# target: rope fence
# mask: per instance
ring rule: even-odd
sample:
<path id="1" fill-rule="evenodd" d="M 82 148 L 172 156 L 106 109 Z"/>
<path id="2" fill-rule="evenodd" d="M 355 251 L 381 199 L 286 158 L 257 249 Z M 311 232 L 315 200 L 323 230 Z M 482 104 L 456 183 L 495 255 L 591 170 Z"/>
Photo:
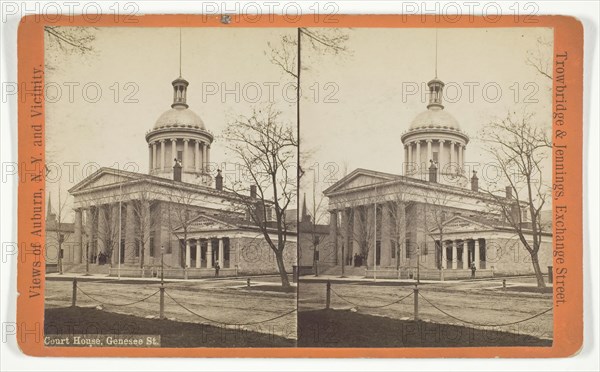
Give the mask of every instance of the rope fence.
<path id="1" fill-rule="evenodd" d="M 370 308 L 374 309 L 379 308 L 383 308 L 399 303 L 405 299 L 413 295 L 414 294 L 410 293 L 407 295 L 399 299 L 389 303 L 382 305 L 369 305 L 359 304 L 349 300 L 335 291 L 336 290 L 331 289 L 331 292 L 344 301 L 358 307 L 365 308 Z"/>
<path id="2" fill-rule="evenodd" d="M 501 327 L 514 325 L 526 322 L 539 317 L 552 311 L 554 307 L 551 307 L 541 312 L 523 319 L 515 321 L 503 323 L 484 323 L 467 320 L 451 314 L 436 305 L 421 293 L 417 285 L 416 284 L 412 292 L 398 299 L 383 305 L 376 305 L 360 304 L 350 300 L 346 297 L 341 295 L 332 288 L 330 280 L 326 282 L 326 309 L 331 309 L 331 293 L 335 294 L 340 299 L 357 307 L 374 309 L 387 307 L 401 302 L 407 298 L 413 296 L 413 317 L 415 321 L 419 321 L 419 297 L 432 307 L 446 316 L 464 324 L 482 327 Z"/>
<path id="3" fill-rule="evenodd" d="M 97 302 L 101 305 L 115 306 L 116 307 L 128 306 L 140 303 L 145 301 L 154 296 L 160 292 L 160 289 L 153 293 L 139 300 L 134 301 L 129 303 L 125 303 L 121 304 L 105 302 L 97 299 L 82 289 L 80 288 L 82 287 L 77 286 L 77 288 L 80 292 L 93 301 Z"/>
<path id="4" fill-rule="evenodd" d="M 297 312 L 297 308 L 295 307 L 291 310 L 267 319 L 243 323 L 230 323 L 223 321 L 212 319 L 193 310 L 176 299 L 169 293 L 167 292 L 165 286 L 161 285 L 160 289 L 145 297 L 128 303 L 112 303 L 103 301 L 97 298 L 93 295 L 82 289 L 77 283 L 76 277 L 73 281 L 72 303 L 72 307 L 77 306 L 77 293 L 80 292 L 93 301 L 101 305 L 121 307 L 133 305 L 143 302 L 160 293 L 160 311 L 159 319 L 165 319 L 164 313 L 165 307 L 164 299 L 165 295 L 174 303 L 189 313 L 207 322 L 228 326 L 246 326 L 262 324 L 276 320 Z"/>

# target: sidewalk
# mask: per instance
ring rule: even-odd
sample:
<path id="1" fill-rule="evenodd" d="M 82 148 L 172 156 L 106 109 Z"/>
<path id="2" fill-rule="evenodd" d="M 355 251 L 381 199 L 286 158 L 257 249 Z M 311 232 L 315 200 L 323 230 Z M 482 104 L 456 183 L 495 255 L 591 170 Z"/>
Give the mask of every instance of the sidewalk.
<path id="1" fill-rule="evenodd" d="M 86 281 L 109 280 L 120 282 L 159 283 L 161 281 L 160 277 L 151 277 L 147 278 L 135 277 L 128 277 L 122 276 L 121 278 L 114 276 L 109 276 L 105 274 L 90 274 L 88 275 L 80 273 L 66 273 L 62 274 L 54 273 L 50 273 L 45 276 L 46 280 L 65 281 L 72 281 L 75 277 L 79 281 Z M 273 275 L 248 276 L 228 277 L 213 277 L 190 279 L 181 279 L 165 278 L 164 283 L 182 283 L 205 282 L 223 281 L 227 280 L 238 281 L 243 281 L 245 284 L 247 278 L 251 278 L 253 284 L 262 282 L 256 281 L 256 278 L 279 277 L 278 273 Z M 264 282 L 265 283 L 272 283 L 268 282 Z"/>
<path id="2" fill-rule="evenodd" d="M 299 280 L 309 282 L 325 282 L 329 281 L 333 283 L 363 282 L 372 284 L 375 283 L 380 283 L 383 285 L 388 284 L 409 284 L 413 285 L 417 283 L 417 279 L 393 279 L 385 278 L 379 279 L 367 278 L 363 276 L 349 276 L 341 277 L 337 275 L 320 275 L 317 277 L 313 275 L 308 275 L 304 276 L 300 276 Z M 420 284 L 428 284 L 461 283 L 465 280 L 449 280 L 445 281 L 427 280 L 420 280 Z"/>

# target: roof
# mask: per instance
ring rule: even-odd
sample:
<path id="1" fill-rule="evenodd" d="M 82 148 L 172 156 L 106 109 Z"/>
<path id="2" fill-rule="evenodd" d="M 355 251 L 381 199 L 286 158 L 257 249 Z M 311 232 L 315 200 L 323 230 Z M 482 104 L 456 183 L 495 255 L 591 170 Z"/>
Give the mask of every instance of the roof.
<path id="1" fill-rule="evenodd" d="M 260 231 L 259 226 L 253 221 L 247 219 L 240 213 L 229 211 L 213 211 L 211 212 L 203 212 L 191 219 L 188 223 L 188 231 L 217 230 L 243 230 Z M 274 232 L 276 232 L 276 225 L 275 221 L 269 221 L 267 224 L 267 230 Z M 288 226 L 287 234 L 296 234 L 296 225 L 295 223 Z M 179 226 L 176 230 L 181 230 L 183 226 Z"/>
<path id="2" fill-rule="evenodd" d="M 159 117 L 155 124 L 153 129 L 174 128 L 188 128 L 206 130 L 203 120 L 193 111 L 188 108 L 181 106 L 177 106 L 165 112 Z"/>
<path id="3" fill-rule="evenodd" d="M 432 107 L 422 112 L 415 117 L 411 123 L 409 130 L 425 128 L 440 129 L 449 129 L 460 130 L 460 126 L 457 120 L 449 113 L 442 108 L 437 106 L 432 106 Z"/>

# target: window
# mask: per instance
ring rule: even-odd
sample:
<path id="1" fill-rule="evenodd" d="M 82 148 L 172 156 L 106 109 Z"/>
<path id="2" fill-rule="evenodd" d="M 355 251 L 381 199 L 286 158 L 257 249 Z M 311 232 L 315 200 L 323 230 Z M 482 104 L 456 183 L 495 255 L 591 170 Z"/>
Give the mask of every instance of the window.
<path id="1" fill-rule="evenodd" d="M 392 259 L 396 258 L 396 254 L 397 246 L 395 241 L 391 240 L 391 248 L 392 246 L 391 253 L 391 257 Z"/>
<path id="2" fill-rule="evenodd" d="M 183 155 L 183 151 L 177 151 L 177 158 L 179 162 L 182 162 Z"/>
<path id="3" fill-rule="evenodd" d="M 439 153 L 438 151 L 434 151 L 432 152 L 433 160 L 434 162 L 438 162 L 439 160 Z"/>
<path id="4" fill-rule="evenodd" d="M 406 239 L 405 244 L 405 249 L 406 253 L 405 257 L 408 259 L 410 259 L 410 251 L 412 247 L 411 246 L 410 239 Z"/>
<path id="5" fill-rule="evenodd" d="M 427 242 L 425 242 L 421 251 L 421 255 L 426 255 L 424 256 L 428 255 L 428 246 Z"/>

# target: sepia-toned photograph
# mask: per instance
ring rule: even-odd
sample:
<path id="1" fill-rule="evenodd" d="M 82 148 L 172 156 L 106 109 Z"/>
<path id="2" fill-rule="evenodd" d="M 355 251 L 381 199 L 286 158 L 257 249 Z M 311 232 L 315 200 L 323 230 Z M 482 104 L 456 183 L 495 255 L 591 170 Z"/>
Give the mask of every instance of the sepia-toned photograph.
<path id="1" fill-rule="evenodd" d="M 553 346 L 553 285 L 564 279 L 554 274 L 552 256 L 552 90 L 553 32 L 552 28 L 394 29 L 329 28 L 249 29 L 185 28 L 111 28 L 50 26 L 45 28 L 46 108 L 46 228 L 45 345 L 94 347 L 430 347 Z"/>
<path id="2" fill-rule="evenodd" d="M 339 29 L 345 35 L 334 55 L 326 55 L 303 71 L 300 131 L 302 177 L 299 192 L 302 205 L 299 221 L 298 347 L 451 347 L 512 346 L 553 346 L 553 283 L 560 283 L 560 276 L 552 277 L 552 91 L 553 29 L 547 28 Z M 332 87 L 327 99 L 315 100 L 305 94 L 315 85 Z"/>
<path id="3" fill-rule="evenodd" d="M 71 27 L 51 26 L 45 27 L 46 109 L 46 227 L 45 346 L 148 347 L 293 347 L 296 343 L 296 284 L 293 277 L 297 255 L 297 194 L 298 146 L 295 78 L 273 59 L 284 54 L 283 46 L 297 34 L 295 29 L 262 29 Z"/>

